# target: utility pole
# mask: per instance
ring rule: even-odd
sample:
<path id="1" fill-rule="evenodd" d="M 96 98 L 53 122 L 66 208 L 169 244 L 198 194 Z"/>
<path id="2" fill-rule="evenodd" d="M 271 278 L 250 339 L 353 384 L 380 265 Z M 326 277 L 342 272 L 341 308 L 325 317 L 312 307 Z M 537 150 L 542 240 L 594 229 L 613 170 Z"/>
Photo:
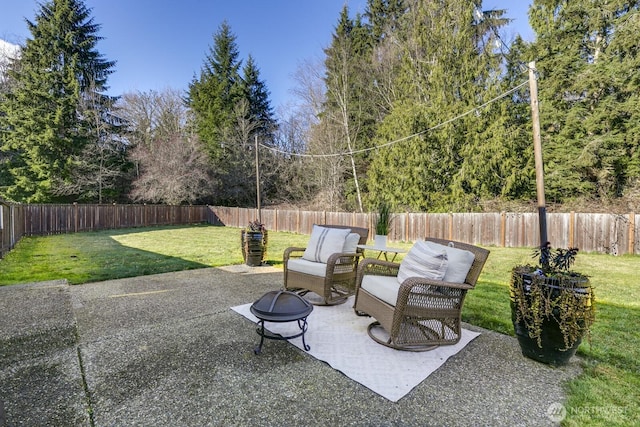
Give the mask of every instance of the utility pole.
<path id="1" fill-rule="evenodd" d="M 261 215 L 260 189 L 259 159 L 258 150 L 258 136 L 256 133 L 255 138 L 255 157 L 256 179 L 256 197 L 258 217 L 258 221 L 262 224 Z"/>
<path id="2" fill-rule="evenodd" d="M 532 122 L 536 179 L 537 194 L 539 221 L 540 243 L 541 248 L 546 246 L 548 241 L 547 233 L 546 212 L 546 205 L 544 187 L 544 171 L 541 138 L 539 113 L 538 104 L 538 97 L 537 80 L 535 62 L 533 61 L 528 64 L 529 74 L 530 97 L 532 117 Z"/>

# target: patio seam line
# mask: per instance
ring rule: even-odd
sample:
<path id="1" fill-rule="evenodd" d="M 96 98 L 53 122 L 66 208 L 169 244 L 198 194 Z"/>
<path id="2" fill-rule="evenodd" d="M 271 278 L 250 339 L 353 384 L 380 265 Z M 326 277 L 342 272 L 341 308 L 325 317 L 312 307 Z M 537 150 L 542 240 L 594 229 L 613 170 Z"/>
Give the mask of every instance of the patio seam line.
<path id="1" fill-rule="evenodd" d="M 76 347 L 77 356 L 81 377 L 87 407 L 87 411 L 89 418 L 89 423 L 91 427 L 95 427 L 94 414 L 91 393 L 87 382 L 85 366 L 84 365 L 79 344 L 77 344 Z M 78 337 L 77 330 L 77 323 L 76 326 L 76 337 Z"/>

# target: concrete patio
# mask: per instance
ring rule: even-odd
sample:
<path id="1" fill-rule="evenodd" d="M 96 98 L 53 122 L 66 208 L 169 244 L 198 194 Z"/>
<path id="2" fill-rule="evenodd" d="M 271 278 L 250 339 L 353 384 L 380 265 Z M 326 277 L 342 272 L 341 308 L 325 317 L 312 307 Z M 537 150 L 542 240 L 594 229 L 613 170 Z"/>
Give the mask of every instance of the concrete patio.
<path id="1" fill-rule="evenodd" d="M 469 325 L 465 326 L 483 333 L 397 403 L 392 403 L 285 341 L 268 341 L 259 357 L 252 352 L 259 339 L 253 324 L 229 308 L 255 300 L 268 291 L 281 288 L 282 271 L 268 267 L 236 266 L 188 271 L 71 286 L 62 281 L 0 287 L 0 425 L 111 426 L 245 426 L 310 426 L 315 425 L 390 426 L 537 426 L 556 425 L 547 411 L 565 400 L 563 384 L 581 372 L 577 361 L 564 368 L 552 368 L 521 357 L 516 339 Z"/>

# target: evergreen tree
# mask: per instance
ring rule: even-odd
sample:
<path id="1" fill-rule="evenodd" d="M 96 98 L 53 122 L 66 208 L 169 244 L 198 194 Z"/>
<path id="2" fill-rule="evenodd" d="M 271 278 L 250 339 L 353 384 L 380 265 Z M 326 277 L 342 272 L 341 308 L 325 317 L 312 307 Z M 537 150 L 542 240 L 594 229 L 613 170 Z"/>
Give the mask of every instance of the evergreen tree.
<path id="1" fill-rule="evenodd" d="M 461 163 L 454 175 L 451 187 L 452 206 L 464 210 L 478 210 L 480 201 L 499 199 L 509 200 L 514 198 L 530 196 L 535 188 L 531 134 L 530 117 L 530 100 L 528 94 L 528 73 L 521 60 L 526 46 L 519 37 L 511 48 L 504 47 L 498 29 L 509 21 L 504 18 L 505 10 L 491 10 L 481 12 L 477 10 L 474 24 L 475 42 L 479 62 L 492 72 L 483 74 L 479 73 L 476 81 L 477 103 L 481 104 L 516 87 L 521 87 L 517 92 L 477 110 L 466 120 L 467 126 L 465 142 L 460 148 Z M 507 73 L 501 73 L 500 66 L 504 62 Z"/>
<path id="2" fill-rule="evenodd" d="M 249 116 L 259 122 L 259 135 L 262 142 L 270 143 L 273 139 L 273 134 L 275 130 L 276 122 L 269 98 L 269 92 L 264 81 L 260 77 L 260 72 L 252 56 L 249 55 L 243 69 L 242 87 L 244 97 L 248 102 Z"/>
<path id="3" fill-rule="evenodd" d="M 402 47 L 402 59 L 392 87 L 397 96 L 391 111 L 379 127 L 377 143 L 381 144 L 397 140 L 401 141 L 389 147 L 380 149 L 369 170 L 368 183 L 371 196 L 376 201 L 385 200 L 396 206 L 412 210 L 470 209 L 477 203 L 480 183 L 460 175 L 472 145 L 481 153 L 486 140 L 481 136 L 490 120 L 489 116 L 462 115 L 495 96 L 499 88 L 500 60 L 491 49 L 484 48 L 487 35 L 479 33 L 474 17 L 481 1 L 463 2 L 452 1 L 432 2 L 413 0 L 407 2 L 408 11 L 399 22 L 399 29 L 396 35 Z M 408 139 L 403 139 L 414 134 L 418 135 Z"/>
<path id="4" fill-rule="evenodd" d="M 403 17 L 408 11 L 405 0 L 369 0 L 365 15 L 369 22 L 371 42 L 373 50 L 371 57 L 371 65 L 367 73 L 371 77 L 373 84 L 369 86 L 375 106 L 375 121 L 380 122 L 391 110 L 395 102 L 400 97 L 395 85 L 396 77 L 400 71 L 403 49 L 400 43 L 400 24 Z"/>
<path id="5" fill-rule="evenodd" d="M 201 72 L 200 79 L 192 82 L 189 89 L 188 103 L 193 113 L 195 129 L 209 154 L 214 175 L 214 180 L 219 186 L 212 202 L 223 204 L 244 206 L 253 205 L 255 200 L 255 168 L 254 135 L 259 135 L 263 143 L 272 141 L 276 123 L 271 108 L 266 85 L 260 78 L 259 70 L 253 58 L 249 56 L 246 65 L 242 68 L 243 76 L 240 75 L 241 64 L 235 38 L 227 22 L 223 22 L 214 37 L 214 45 L 207 56 Z M 260 178 L 269 177 L 265 172 Z"/>
<path id="6" fill-rule="evenodd" d="M 279 125 L 276 121 L 269 97 L 269 92 L 265 83 L 260 77 L 260 72 L 253 58 L 250 54 L 243 68 L 243 85 L 244 97 L 247 102 L 249 113 L 248 119 L 254 121 L 257 127 L 250 139 L 254 138 L 256 133 L 261 145 L 276 146 L 276 135 Z M 272 151 L 258 148 L 259 152 L 260 186 L 262 200 L 275 200 L 281 197 L 281 179 L 277 158 Z M 255 162 L 251 171 L 247 171 L 245 176 L 251 176 L 255 174 Z M 247 179 L 241 179 L 244 183 Z"/>
<path id="7" fill-rule="evenodd" d="M 125 199 L 129 182 L 129 174 L 132 166 L 128 158 L 128 145 L 124 135 L 123 119 L 113 114 L 115 100 L 100 94 L 94 87 L 90 87 L 83 96 L 78 111 L 88 125 L 88 131 L 87 138 L 91 140 L 86 144 L 81 152 L 73 155 L 71 161 L 69 176 L 68 180 L 63 180 L 58 177 L 52 177 L 52 195 L 57 196 L 72 196 L 76 200 L 86 202 L 115 202 Z"/>
<path id="8" fill-rule="evenodd" d="M 399 22 L 401 18 L 407 11 L 407 7 L 404 0 L 368 0 L 365 16 L 368 20 L 371 31 L 371 35 L 375 44 L 379 44 L 384 40 L 394 36 L 398 28 Z"/>
<path id="9" fill-rule="evenodd" d="M 539 72 L 539 95 L 541 107 L 541 122 L 545 167 L 545 182 L 549 201 L 562 202 L 577 197 L 596 197 L 604 201 L 620 196 L 631 186 L 637 186 L 640 179 L 639 147 L 640 99 L 638 90 L 640 61 L 636 40 L 640 25 L 640 6 L 637 1 L 616 0 L 607 2 L 544 0 L 535 0 L 530 11 L 531 24 L 537 35 L 531 55 Z"/>
<path id="10" fill-rule="evenodd" d="M 369 29 L 358 14 L 354 20 L 348 17 L 348 8 L 344 5 L 330 45 L 326 50 L 325 69 L 326 102 L 322 114 L 325 132 L 316 133 L 321 139 L 316 142 L 316 148 L 325 153 L 328 146 L 333 148 L 332 154 L 339 152 L 352 152 L 367 147 L 373 133 L 375 105 L 371 97 L 372 93 L 373 80 L 370 72 L 371 38 Z M 335 167 L 337 163 L 332 164 L 332 172 L 337 174 L 333 181 L 339 187 L 334 190 L 345 194 L 350 207 L 363 211 L 363 198 L 362 177 L 368 166 L 367 156 L 363 154 L 348 154 L 346 162 L 341 164 L 346 168 L 341 171 Z M 335 141 L 327 141 L 331 137 Z"/>
<path id="11" fill-rule="evenodd" d="M 90 11 L 81 0 L 52 0 L 41 5 L 34 22 L 26 21 L 32 37 L 26 41 L 19 61 L 14 61 L 9 72 L 11 79 L 15 82 L 1 106 L 0 119 L 5 136 L 2 141 L 1 150 L 8 159 L 9 185 L 0 188 L 0 194 L 9 199 L 30 202 L 43 202 L 55 200 L 55 182 L 70 182 L 75 159 L 92 140 L 92 125 L 90 115 L 80 112 L 84 97 L 94 97 L 97 93 L 101 98 L 97 108 L 106 107 L 110 99 L 99 94 L 106 89 L 107 78 L 115 62 L 106 61 L 95 48 L 100 38 L 96 35 L 99 27 L 90 16 Z"/>
<path id="12" fill-rule="evenodd" d="M 214 37 L 214 44 L 209 50 L 200 73 L 199 79 L 192 81 L 189 87 L 188 105 L 194 113 L 195 129 L 200 139 L 208 151 L 214 163 L 222 156 L 224 144 L 228 142 L 234 123 L 234 108 L 237 102 L 243 97 L 242 80 L 239 72 L 241 65 L 235 36 L 232 32 L 229 24 L 225 21 L 220 26 Z"/>

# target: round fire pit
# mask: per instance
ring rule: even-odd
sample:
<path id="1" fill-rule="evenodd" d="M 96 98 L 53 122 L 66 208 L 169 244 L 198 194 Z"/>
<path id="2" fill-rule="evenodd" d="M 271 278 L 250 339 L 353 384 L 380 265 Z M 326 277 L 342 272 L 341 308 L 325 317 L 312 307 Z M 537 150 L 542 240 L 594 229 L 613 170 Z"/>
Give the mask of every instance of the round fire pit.
<path id="1" fill-rule="evenodd" d="M 260 353 L 265 339 L 286 340 L 302 337 L 303 348 L 307 351 L 311 348 L 305 343 L 304 334 L 308 328 L 307 317 L 313 310 L 313 306 L 299 295 L 289 291 L 272 291 L 267 293 L 251 305 L 250 310 L 259 320 L 258 323 L 257 333 L 261 336 L 260 344 L 254 351 L 255 355 Z M 300 329 L 299 333 L 288 336 L 275 335 L 265 330 L 264 321 L 275 322 L 286 322 L 297 321 Z"/>

